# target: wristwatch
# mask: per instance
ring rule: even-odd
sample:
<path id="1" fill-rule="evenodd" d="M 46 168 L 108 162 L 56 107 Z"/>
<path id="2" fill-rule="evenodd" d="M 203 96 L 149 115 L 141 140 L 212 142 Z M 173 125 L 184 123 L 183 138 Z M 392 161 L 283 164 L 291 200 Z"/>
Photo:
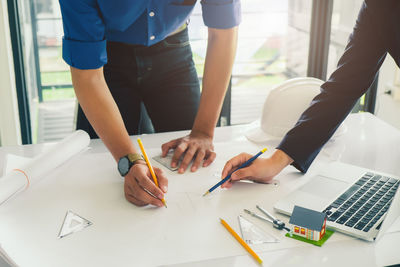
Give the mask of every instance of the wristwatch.
<path id="1" fill-rule="evenodd" d="M 143 160 L 142 155 L 135 153 L 133 154 L 129 154 L 120 158 L 118 162 L 118 170 L 123 177 L 128 174 L 129 171 L 132 166 L 139 160 Z"/>

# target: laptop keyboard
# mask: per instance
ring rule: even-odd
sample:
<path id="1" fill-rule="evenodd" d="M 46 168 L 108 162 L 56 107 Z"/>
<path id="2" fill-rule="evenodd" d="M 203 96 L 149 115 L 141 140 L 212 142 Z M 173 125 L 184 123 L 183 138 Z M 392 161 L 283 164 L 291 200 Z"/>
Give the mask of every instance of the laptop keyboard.
<path id="1" fill-rule="evenodd" d="M 400 182 L 399 180 L 393 178 L 382 176 L 368 172 L 356 182 L 323 211 L 327 216 L 328 221 L 344 225 L 361 231 L 368 232 L 388 210 L 398 187 Z"/>

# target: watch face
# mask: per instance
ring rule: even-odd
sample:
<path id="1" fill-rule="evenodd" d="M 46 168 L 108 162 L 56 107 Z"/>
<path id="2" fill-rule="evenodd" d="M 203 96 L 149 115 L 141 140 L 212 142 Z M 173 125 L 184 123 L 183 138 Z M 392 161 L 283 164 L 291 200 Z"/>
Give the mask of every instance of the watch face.
<path id="1" fill-rule="evenodd" d="M 130 163 L 128 158 L 127 157 L 123 157 L 119 160 L 118 165 L 118 169 L 121 175 L 124 176 L 129 172 L 130 167 Z"/>

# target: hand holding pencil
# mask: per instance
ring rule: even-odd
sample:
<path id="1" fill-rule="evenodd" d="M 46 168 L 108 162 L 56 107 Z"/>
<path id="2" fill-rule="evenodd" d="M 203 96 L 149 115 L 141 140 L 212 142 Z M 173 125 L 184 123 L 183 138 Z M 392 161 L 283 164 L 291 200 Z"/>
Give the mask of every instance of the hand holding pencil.
<path id="1" fill-rule="evenodd" d="M 149 204 L 160 207 L 166 206 L 165 205 L 162 200 L 168 188 L 168 180 L 163 173 L 161 169 L 157 168 L 151 168 L 151 171 L 146 161 L 138 160 L 131 168 L 128 173 L 125 177 L 124 186 L 125 198 L 130 202 L 138 206 L 145 206 Z M 157 180 L 157 185 L 153 178 L 153 173 Z"/>
<path id="2" fill-rule="evenodd" d="M 242 153 L 234 157 L 228 161 L 225 165 L 222 173 L 222 177 L 225 177 L 234 170 L 229 180 L 222 184 L 222 188 L 231 188 L 233 183 L 240 180 L 249 180 L 261 183 L 266 183 L 273 179 L 280 171 L 288 165 L 294 161 L 291 158 L 281 150 L 276 150 L 272 156 L 268 158 L 258 158 L 253 161 L 251 165 L 234 171 L 236 169 L 254 156 L 246 153 Z"/>
<path id="3" fill-rule="evenodd" d="M 164 205 L 161 200 L 166 192 L 167 192 L 168 180 L 164 174 L 161 169 L 155 168 L 154 167 L 154 171 L 157 177 L 160 188 L 154 184 L 149 168 L 146 163 L 144 161 L 134 164 L 129 172 L 125 177 L 124 187 L 125 195 L 126 199 L 137 206 L 145 206 L 149 204 L 160 207 L 163 207 Z"/>
<path id="4" fill-rule="evenodd" d="M 146 152 L 144 148 L 143 144 L 140 138 L 137 138 L 137 141 L 142 152 L 142 154 L 147 165 L 149 169 L 151 175 L 153 179 L 154 183 L 157 187 L 159 187 L 158 180 L 153 168 L 150 162 Z M 167 207 L 166 202 L 164 198 L 165 197 L 159 197 L 165 207 Z"/>

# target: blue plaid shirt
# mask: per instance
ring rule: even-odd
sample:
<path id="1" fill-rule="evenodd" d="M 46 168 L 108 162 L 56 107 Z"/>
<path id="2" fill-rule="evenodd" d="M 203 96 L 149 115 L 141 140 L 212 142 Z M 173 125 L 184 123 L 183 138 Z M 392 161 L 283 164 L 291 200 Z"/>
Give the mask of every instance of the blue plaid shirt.
<path id="1" fill-rule="evenodd" d="M 63 58 L 67 64 L 79 69 L 96 69 L 107 63 L 106 40 L 150 46 L 161 41 L 187 21 L 197 0 L 78 0 L 59 0 L 62 14 L 64 31 L 63 44 Z M 201 0 L 203 19 L 206 26 L 213 28 L 224 29 L 235 27 L 241 22 L 240 0 Z"/>

